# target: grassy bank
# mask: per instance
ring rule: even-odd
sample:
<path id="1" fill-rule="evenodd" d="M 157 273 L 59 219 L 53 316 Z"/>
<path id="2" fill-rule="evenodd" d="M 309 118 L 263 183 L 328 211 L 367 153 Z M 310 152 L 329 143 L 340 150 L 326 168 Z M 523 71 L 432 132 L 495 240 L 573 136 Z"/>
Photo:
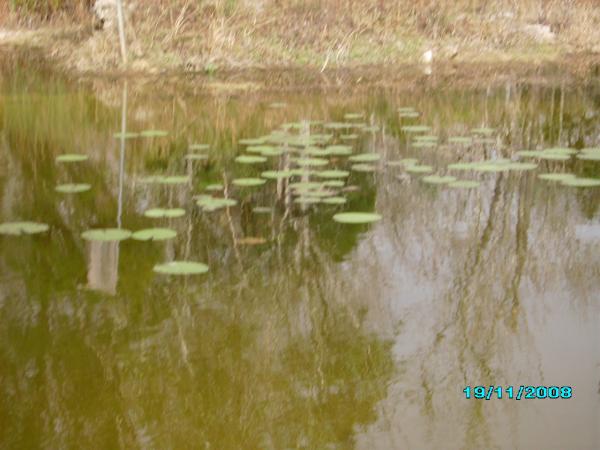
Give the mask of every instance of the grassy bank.
<path id="1" fill-rule="evenodd" d="M 397 0 L 145 0 L 125 1 L 126 10 L 126 29 L 129 59 L 127 70 L 148 72 L 175 71 L 209 72 L 242 68 L 288 68 L 301 67 L 322 71 L 334 68 L 384 65 L 389 67 L 418 62 L 425 51 L 432 48 L 435 62 L 554 61 L 567 54 L 600 52 L 600 9 L 594 0 L 523 0 L 518 2 L 506 0 Z M 92 12 L 93 0 L 9 0 L 0 12 L 0 27 L 13 30 L 46 30 L 20 42 L 32 41 L 65 68 L 79 72 L 101 72 L 122 70 L 116 28 L 107 20 L 102 24 Z"/>

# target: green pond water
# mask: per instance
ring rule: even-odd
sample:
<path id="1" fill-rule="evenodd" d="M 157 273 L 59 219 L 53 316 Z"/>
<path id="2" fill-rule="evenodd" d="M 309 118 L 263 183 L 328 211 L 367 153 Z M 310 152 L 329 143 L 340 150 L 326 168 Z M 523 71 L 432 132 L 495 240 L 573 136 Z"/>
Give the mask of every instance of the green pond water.
<path id="1" fill-rule="evenodd" d="M 521 84 L 515 76 L 461 88 L 424 78 L 416 90 L 402 85 L 362 90 L 347 88 L 245 92 L 210 91 L 191 80 L 171 83 L 92 79 L 76 83 L 37 67 L 20 65 L 0 69 L 0 295 L 0 449 L 599 449 L 600 445 L 600 226 L 600 169 L 600 83 L 555 76 Z M 571 399 L 465 399 L 465 386 L 573 386 Z"/>

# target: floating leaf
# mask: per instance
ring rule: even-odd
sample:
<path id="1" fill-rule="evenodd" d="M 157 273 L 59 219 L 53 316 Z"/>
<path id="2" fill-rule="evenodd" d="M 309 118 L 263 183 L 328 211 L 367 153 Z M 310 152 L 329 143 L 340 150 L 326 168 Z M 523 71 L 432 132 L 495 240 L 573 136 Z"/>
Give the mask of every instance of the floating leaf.
<path id="1" fill-rule="evenodd" d="M 252 211 L 253 212 L 257 214 L 270 214 L 273 212 L 273 208 L 264 206 L 257 206 L 253 208 Z"/>
<path id="2" fill-rule="evenodd" d="M 333 215 L 333 220 L 340 223 L 349 224 L 359 224 L 370 223 L 375 222 L 381 220 L 382 216 L 378 214 L 374 213 L 364 212 L 345 212 Z"/>
<path id="3" fill-rule="evenodd" d="M 507 164 L 507 166 L 509 170 L 515 170 L 519 171 L 526 170 L 533 170 L 537 168 L 538 164 L 534 163 L 520 162 L 511 162 Z"/>
<path id="4" fill-rule="evenodd" d="M 261 177 L 268 179 L 283 179 L 292 177 L 294 174 L 292 171 L 288 170 L 284 170 L 280 171 L 265 171 L 261 173 Z"/>
<path id="5" fill-rule="evenodd" d="M 127 132 L 123 133 L 119 132 L 117 132 L 113 134 L 114 138 L 122 139 L 121 138 L 127 139 L 131 139 L 139 137 L 139 134 L 135 132 Z"/>
<path id="6" fill-rule="evenodd" d="M 203 274 L 209 271 L 209 267 L 205 264 L 196 262 L 184 261 L 173 261 L 153 266 L 153 271 L 158 273 L 172 275 L 184 275 Z"/>
<path id="7" fill-rule="evenodd" d="M 364 118 L 364 113 L 347 113 L 344 115 L 344 119 L 347 120 L 355 120 Z"/>
<path id="8" fill-rule="evenodd" d="M 119 241 L 127 239 L 131 236 L 131 232 L 128 230 L 116 228 L 107 228 L 105 229 L 93 229 L 85 231 L 81 234 L 82 238 L 87 240 L 94 241 Z"/>
<path id="9" fill-rule="evenodd" d="M 590 178 L 570 178 L 568 179 L 562 180 L 561 184 L 566 186 L 575 187 L 595 187 L 600 186 L 600 179 Z"/>
<path id="10" fill-rule="evenodd" d="M 243 155 L 241 155 L 235 158 L 235 162 L 242 164 L 256 164 L 263 163 L 267 161 L 267 158 L 263 156 Z"/>
<path id="11" fill-rule="evenodd" d="M 357 164 L 355 164 L 351 166 L 351 170 L 353 171 L 362 172 L 375 172 L 377 169 L 377 167 L 373 165 L 361 163 Z"/>
<path id="12" fill-rule="evenodd" d="M 345 185 L 344 181 L 340 180 L 327 180 L 329 181 L 324 181 L 323 186 L 326 187 L 332 187 L 337 188 L 342 187 Z"/>
<path id="13" fill-rule="evenodd" d="M 493 128 L 485 127 L 481 127 L 479 128 L 473 128 L 471 131 L 476 134 L 480 134 L 489 135 L 493 133 L 494 133 L 495 129 Z"/>
<path id="14" fill-rule="evenodd" d="M 323 171 L 315 172 L 315 176 L 319 178 L 345 178 L 349 176 L 351 174 L 347 171 L 341 170 L 327 170 Z"/>
<path id="15" fill-rule="evenodd" d="M 433 184 L 445 184 L 450 183 L 454 181 L 456 181 L 456 177 L 451 176 L 429 175 L 431 176 L 426 176 L 422 178 L 422 181 L 426 183 Z"/>
<path id="16" fill-rule="evenodd" d="M 233 199 L 225 198 L 216 198 L 209 196 L 199 196 L 196 201 L 197 205 L 201 207 L 204 212 L 210 212 L 218 210 L 223 208 L 230 207 L 237 205 L 237 200 Z"/>
<path id="17" fill-rule="evenodd" d="M 195 143 L 197 144 L 193 144 L 189 145 L 188 150 L 193 151 L 209 150 L 209 144 L 205 144 Z"/>
<path id="18" fill-rule="evenodd" d="M 409 125 L 401 127 L 401 130 L 406 133 L 414 133 L 427 132 L 431 130 L 431 126 L 421 125 Z"/>
<path id="19" fill-rule="evenodd" d="M 168 135 L 168 132 L 163 130 L 144 130 L 139 133 L 141 137 L 153 138 L 154 137 L 164 137 Z"/>
<path id="20" fill-rule="evenodd" d="M 91 186 L 89 184 L 85 184 L 81 183 L 83 184 L 64 184 L 58 185 L 54 188 L 57 192 L 66 193 L 78 193 L 90 190 Z"/>
<path id="21" fill-rule="evenodd" d="M 576 156 L 578 159 L 583 160 L 596 161 L 600 161 L 600 152 L 590 152 L 586 153 L 583 153 Z"/>
<path id="22" fill-rule="evenodd" d="M 294 199 L 295 204 L 296 203 L 303 204 L 314 204 L 318 203 L 322 200 L 321 199 L 317 197 L 307 196 L 301 196 Z"/>
<path id="23" fill-rule="evenodd" d="M 222 191 L 224 188 L 225 187 L 221 184 L 216 183 L 214 184 L 210 184 L 205 187 L 205 190 L 210 191 Z"/>
<path id="24" fill-rule="evenodd" d="M 343 134 L 345 135 L 340 135 L 340 139 L 343 140 L 355 140 L 359 138 L 360 137 L 356 134 Z"/>
<path id="25" fill-rule="evenodd" d="M 336 205 L 345 204 L 347 200 L 346 199 L 345 197 L 337 196 L 332 196 L 334 197 L 330 197 L 324 198 L 320 201 L 325 204 L 331 204 Z"/>
<path id="26" fill-rule="evenodd" d="M 0 234 L 11 235 L 36 234 L 48 231 L 49 227 L 47 224 L 29 221 L 23 221 L 19 222 L 6 222 L 0 224 Z"/>
<path id="27" fill-rule="evenodd" d="M 356 162 L 364 163 L 367 162 L 374 162 L 379 160 L 380 159 L 380 155 L 376 153 L 362 153 L 364 154 L 360 154 L 354 155 L 348 158 L 349 161 Z"/>
<path id="28" fill-rule="evenodd" d="M 150 229 L 145 229 L 134 232 L 130 237 L 136 240 L 147 241 L 152 240 L 152 241 L 172 239 L 177 236 L 177 232 L 171 229 L 167 228 L 148 228 Z"/>
<path id="29" fill-rule="evenodd" d="M 158 182 L 162 184 L 166 184 L 170 185 L 177 184 L 184 184 L 189 182 L 190 180 L 189 176 L 164 176 L 166 177 L 161 177 L 161 178 Z"/>
<path id="30" fill-rule="evenodd" d="M 180 208 L 166 209 L 157 208 L 153 208 L 145 211 L 144 216 L 151 218 L 172 218 L 181 217 L 185 215 L 185 210 Z"/>
<path id="31" fill-rule="evenodd" d="M 266 181 L 265 179 L 257 178 L 239 178 L 234 180 L 233 179 L 232 184 L 239 187 L 253 187 L 263 185 Z"/>
<path id="32" fill-rule="evenodd" d="M 295 160 L 295 163 L 299 165 L 300 166 L 306 166 L 310 167 L 317 166 L 322 166 L 327 164 L 330 162 L 326 159 L 318 158 L 299 158 Z"/>
<path id="33" fill-rule="evenodd" d="M 566 180 L 575 178 L 575 175 L 570 173 L 545 173 L 543 174 L 538 174 L 538 178 L 542 180 L 550 181 L 554 181 L 561 182 Z"/>
<path id="34" fill-rule="evenodd" d="M 352 154 L 352 147 L 347 145 L 331 145 L 326 147 L 326 151 L 327 151 L 329 155 L 338 156 L 343 156 Z"/>
<path id="35" fill-rule="evenodd" d="M 63 154 L 58 156 L 57 156 L 55 160 L 57 162 L 79 162 L 84 161 L 88 159 L 88 156 L 84 154 Z"/>
<path id="36" fill-rule="evenodd" d="M 420 165 L 414 164 L 412 165 L 408 165 L 405 169 L 407 172 L 412 173 L 429 173 L 433 171 L 433 167 L 432 167 L 428 165 Z"/>

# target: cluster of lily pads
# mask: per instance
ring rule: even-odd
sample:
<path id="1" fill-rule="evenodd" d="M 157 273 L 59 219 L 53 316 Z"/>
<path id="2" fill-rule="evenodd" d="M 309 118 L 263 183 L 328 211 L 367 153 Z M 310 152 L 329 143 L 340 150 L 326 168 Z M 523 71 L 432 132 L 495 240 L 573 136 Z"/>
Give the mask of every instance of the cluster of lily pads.
<path id="1" fill-rule="evenodd" d="M 347 202 L 346 193 L 354 191 L 358 187 L 346 184 L 352 172 L 375 172 L 381 169 L 379 153 L 358 151 L 360 138 L 369 132 L 373 137 L 379 127 L 364 122 L 365 116 L 361 113 L 347 113 L 341 122 L 304 121 L 284 124 L 265 136 L 241 139 L 238 143 L 245 151 L 234 158 L 234 166 L 245 166 L 255 171 L 255 175 L 233 178 L 230 182 L 210 183 L 204 187 L 204 192 L 194 195 L 193 199 L 202 212 L 209 213 L 237 206 L 238 200 L 229 193 L 239 194 L 276 183 L 278 192 L 282 197 L 306 211 L 317 206 L 340 207 Z M 477 161 L 465 161 L 448 164 L 439 174 L 432 165 L 419 163 L 418 157 L 384 161 L 387 167 L 401 167 L 408 174 L 419 177 L 423 183 L 466 189 L 478 188 L 480 180 L 459 178 L 460 173 L 527 171 L 537 169 L 541 160 L 566 162 L 574 158 L 583 161 L 600 161 L 600 148 L 573 149 L 569 148 L 550 148 L 543 150 L 525 150 L 516 152 L 513 159 L 500 158 Z M 169 228 L 155 227 L 132 232 L 121 228 L 92 229 L 82 232 L 82 239 L 94 241 L 121 241 L 127 239 L 143 241 L 159 241 L 176 238 L 177 232 Z M 410 139 L 407 146 L 417 149 L 434 149 L 441 145 L 439 137 L 431 133 L 431 127 L 415 123 L 402 125 L 401 130 Z M 453 147 L 495 143 L 494 128 L 472 128 L 470 135 L 447 137 L 444 143 Z M 206 264 L 192 261 L 173 261 L 155 265 L 154 271 L 166 274 L 205 274 L 209 269 Z M 571 173 L 542 173 L 537 176 L 542 180 L 558 182 L 566 186 L 585 187 L 600 186 L 600 179 L 580 178 Z M 339 211 L 332 214 L 332 220 L 344 224 L 365 224 L 381 220 L 381 215 L 370 211 Z M 34 222 L 13 222 L 0 224 L 0 234 L 34 234 L 48 231 L 48 225 Z M 165 185 L 192 185 L 191 175 L 149 175 L 137 179 L 139 183 Z M 151 219 L 174 219 L 186 215 L 186 209 L 153 207 L 144 211 L 144 216 Z M 190 163 L 209 160 L 209 144 L 191 144 L 184 158 Z M 116 133 L 115 137 L 122 139 L 159 138 L 169 135 L 165 130 L 147 130 L 139 133 Z M 57 185 L 56 191 L 62 194 L 75 194 L 87 191 L 92 187 L 82 182 Z M 56 163 L 75 163 L 85 161 L 88 156 L 81 154 L 64 154 L 56 158 Z M 403 107 L 397 110 L 403 121 L 411 121 L 420 117 L 420 113 L 413 108 Z M 274 207 L 258 205 L 251 210 L 257 214 L 271 214 Z M 257 244 L 266 242 L 261 238 L 248 238 L 249 242 Z"/>

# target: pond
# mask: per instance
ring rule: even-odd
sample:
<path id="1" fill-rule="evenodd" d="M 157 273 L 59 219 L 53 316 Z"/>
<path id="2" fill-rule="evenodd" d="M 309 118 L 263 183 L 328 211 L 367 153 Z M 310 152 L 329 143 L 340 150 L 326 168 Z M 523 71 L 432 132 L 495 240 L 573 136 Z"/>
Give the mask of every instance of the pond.
<path id="1" fill-rule="evenodd" d="M 34 66 L 3 67 L 0 91 L 0 448 L 406 449 L 598 448 L 600 411 L 600 149 L 600 83 L 557 75 L 522 81 L 513 75 L 464 85 L 433 81 L 424 74 L 417 84 L 358 89 L 343 85 L 326 89 L 210 90 L 190 80 L 156 81 L 93 79 L 77 82 Z M 572 386 L 571 398 L 508 399 L 508 386 Z M 502 386 L 504 398 L 466 399 L 466 386 Z"/>

